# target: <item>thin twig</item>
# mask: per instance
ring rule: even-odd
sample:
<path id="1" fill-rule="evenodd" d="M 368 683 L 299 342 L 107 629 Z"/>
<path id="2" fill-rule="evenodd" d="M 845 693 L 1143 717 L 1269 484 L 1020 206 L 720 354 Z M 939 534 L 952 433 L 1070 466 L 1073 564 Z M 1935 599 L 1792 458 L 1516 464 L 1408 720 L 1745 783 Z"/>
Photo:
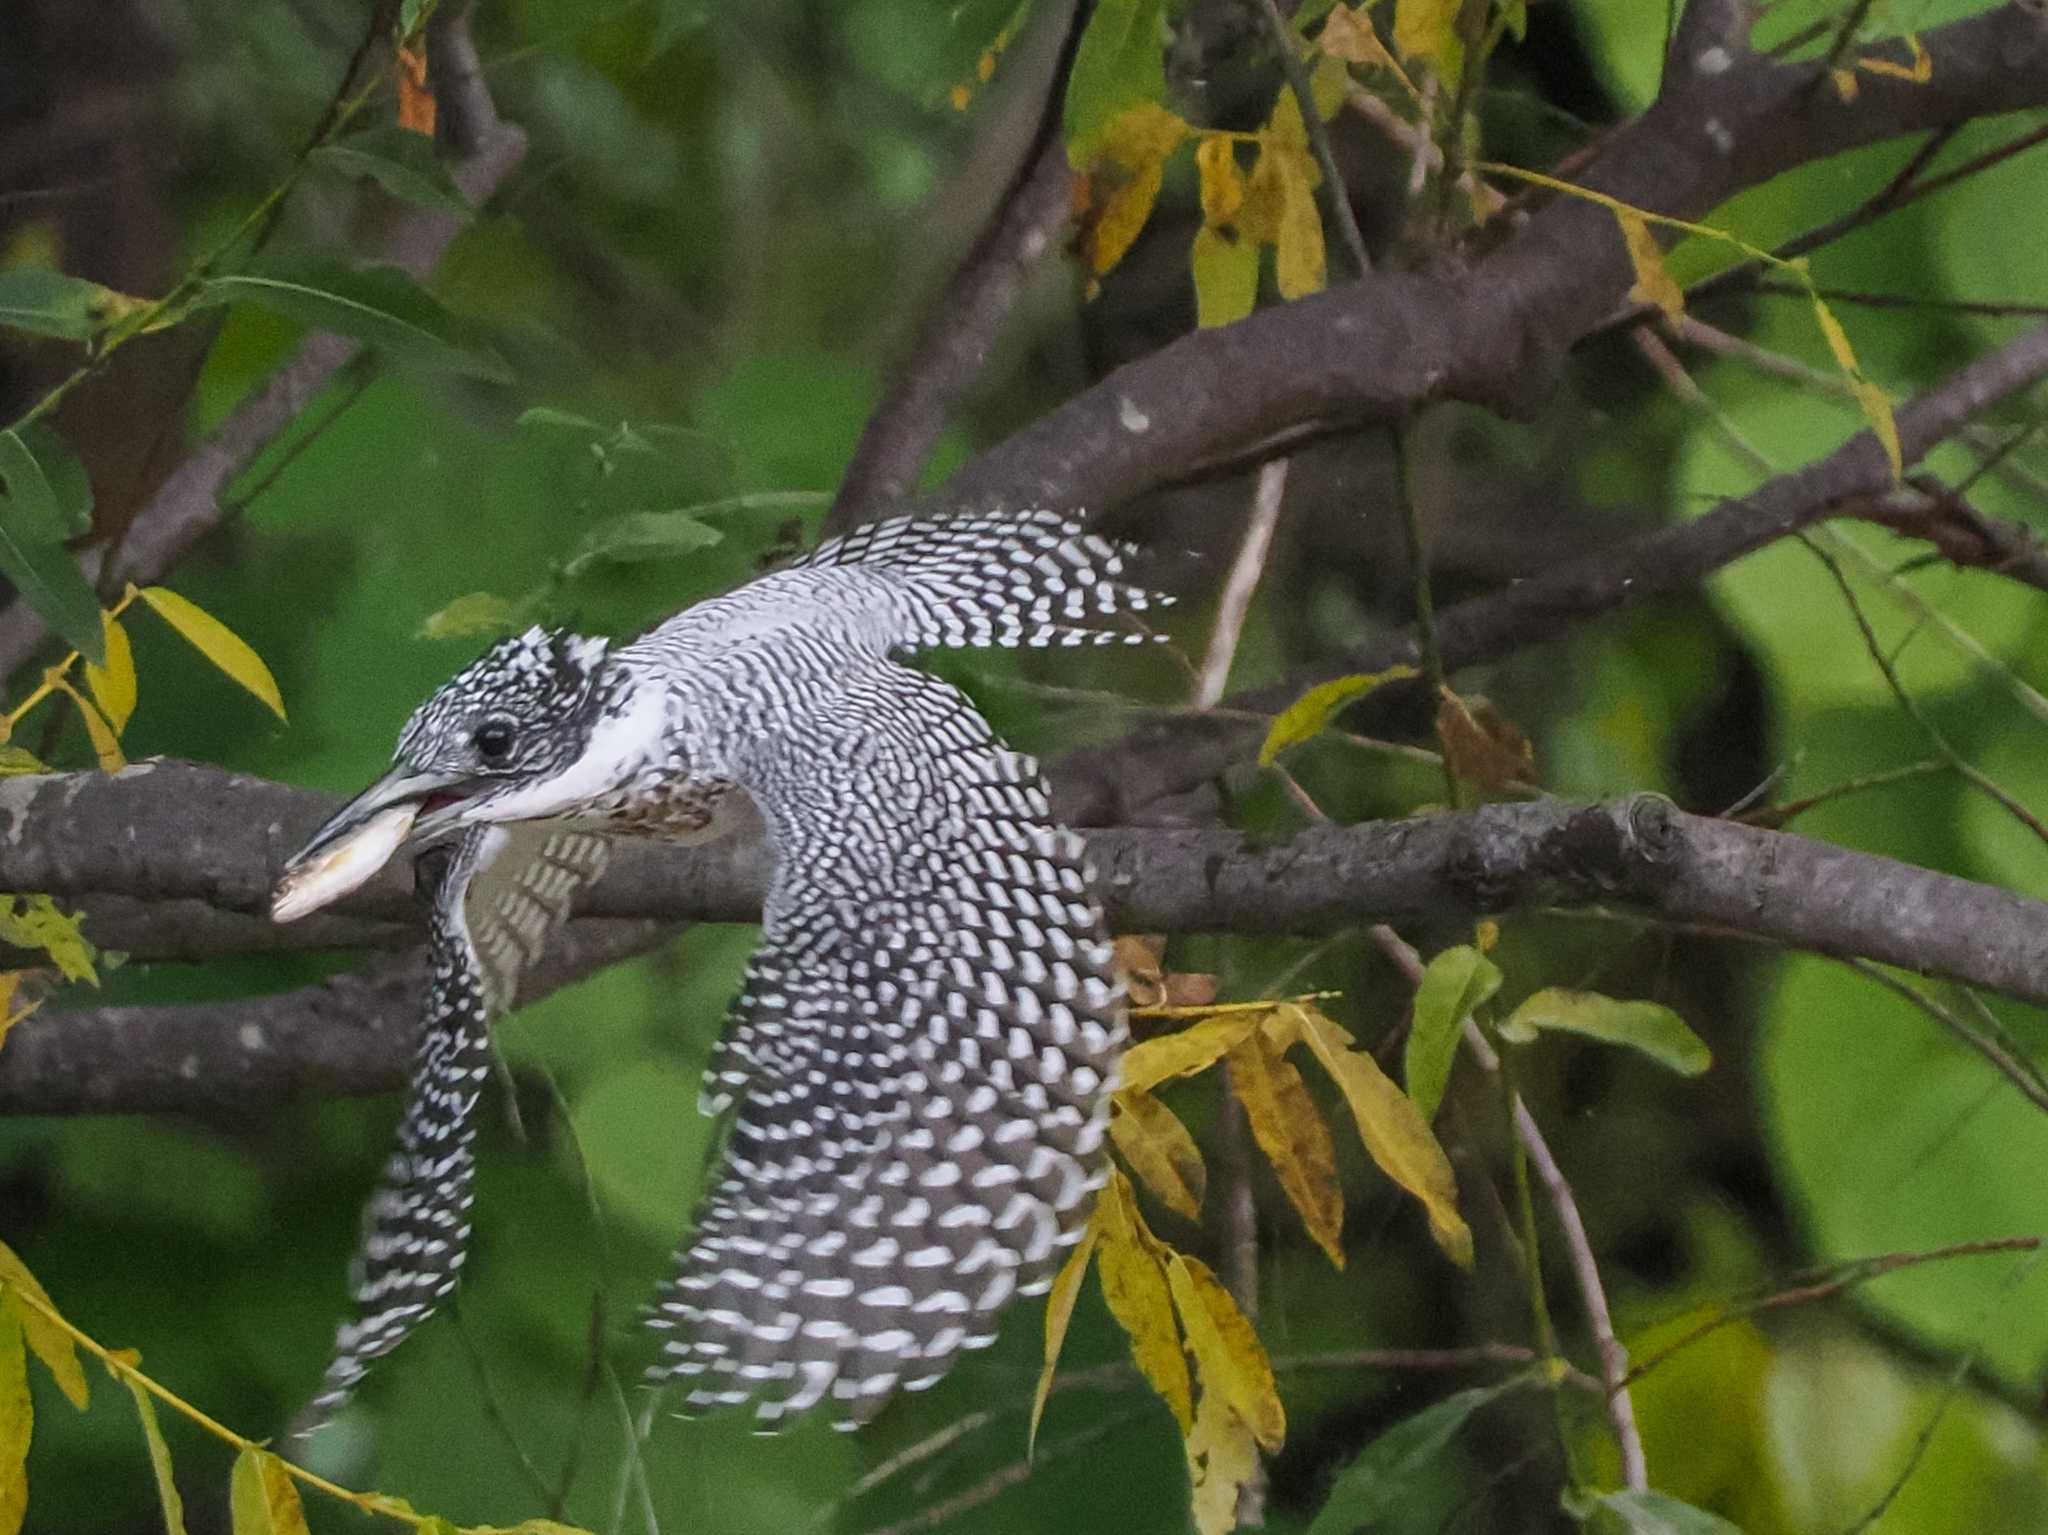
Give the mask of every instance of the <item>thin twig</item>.
<path id="1" fill-rule="evenodd" d="M 1851 969 L 1900 996 L 1931 1017 L 1972 1050 L 1977 1052 L 2038 1108 L 2048 1113 L 2048 1084 L 2034 1068 L 1967 1023 L 1925 991 L 1862 958 L 1849 957 L 1840 961 Z"/>
<path id="2" fill-rule="evenodd" d="M 1246 617 L 1266 565 L 1283 502 L 1288 475 L 1288 459 L 1272 460 L 1260 469 L 1244 538 L 1221 591 L 1207 649 L 1197 673 L 1193 705 L 1197 709 L 1211 709 L 1223 696 Z"/>
<path id="3" fill-rule="evenodd" d="M 467 1328 L 459 1289 L 450 1296 L 450 1314 L 476 1383 L 479 1403 L 486 1421 L 510 1451 L 538 1506 L 552 1509 L 555 1500 L 552 1489 L 517 1437 L 497 1392 L 488 1362 Z"/>
<path id="4" fill-rule="evenodd" d="M 1040 1447 L 1034 1459 L 1021 1459 L 1007 1464 L 969 1488 L 891 1524 L 871 1528 L 862 1535 L 909 1535 L 934 1527 L 986 1503 L 1004 1491 L 1028 1478 L 1037 1466 L 1075 1453 L 1104 1439 L 1124 1425 L 1130 1414 L 1117 1414 L 1057 1444 Z"/>

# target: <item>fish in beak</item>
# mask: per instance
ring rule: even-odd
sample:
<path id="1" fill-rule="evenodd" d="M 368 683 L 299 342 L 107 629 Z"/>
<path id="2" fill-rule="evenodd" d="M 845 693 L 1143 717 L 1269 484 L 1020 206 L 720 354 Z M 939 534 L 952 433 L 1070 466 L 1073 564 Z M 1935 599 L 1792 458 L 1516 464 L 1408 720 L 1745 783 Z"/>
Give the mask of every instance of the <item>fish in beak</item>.
<path id="1" fill-rule="evenodd" d="M 428 836 L 441 829 L 449 818 L 443 813 L 460 803 L 471 781 L 446 774 L 416 772 L 398 767 L 370 786 L 321 826 L 303 848 L 288 859 L 272 897 L 271 916 L 276 923 L 290 922 L 325 907 L 353 892 L 377 873 L 416 829 Z"/>

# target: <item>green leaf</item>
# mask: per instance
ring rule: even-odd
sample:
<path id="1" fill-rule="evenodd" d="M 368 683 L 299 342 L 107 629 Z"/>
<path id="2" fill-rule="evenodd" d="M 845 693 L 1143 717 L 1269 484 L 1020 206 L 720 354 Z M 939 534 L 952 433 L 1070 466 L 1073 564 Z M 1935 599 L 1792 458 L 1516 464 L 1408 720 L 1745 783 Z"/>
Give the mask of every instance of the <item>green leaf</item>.
<path id="1" fill-rule="evenodd" d="M 304 254 L 252 271 L 208 279 L 201 288 L 197 306 L 252 301 L 307 325 L 357 339 L 403 363 L 505 383 L 512 378 L 505 362 L 477 339 L 471 326 L 451 312 L 409 275 L 389 265 L 356 269 L 324 255 Z"/>
<path id="2" fill-rule="evenodd" d="M 1628 1535 L 1742 1535 L 1740 1528 L 1727 1520 L 1661 1492 L 1646 1491 L 1619 1491 L 1574 1499 L 1587 1512 L 1603 1510 L 1617 1516 Z"/>
<path id="3" fill-rule="evenodd" d="M 1286 748 L 1310 739 L 1321 732 L 1344 705 L 1388 682 L 1418 675 L 1414 667 L 1402 664 L 1374 673 L 1349 675 L 1312 687 L 1273 720 L 1259 754 L 1259 765 L 1268 767 Z"/>
<path id="4" fill-rule="evenodd" d="M 1256 304 L 1260 259 L 1257 243 L 1206 225 L 1196 232 L 1189 259 L 1196 298 L 1198 326 L 1208 328 L 1229 324 L 1248 316 Z"/>
<path id="5" fill-rule="evenodd" d="M 99 985 L 94 966 L 95 950 L 80 932 L 81 915 L 63 913 L 47 893 L 0 898 L 0 940 L 19 948 L 40 950 L 48 954 L 65 979 Z"/>
<path id="6" fill-rule="evenodd" d="M 1162 38 L 1164 0 L 1102 0 L 1096 6 L 1077 47 L 1064 102 L 1064 121 L 1070 164 L 1080 170 L 1095 161 L 1112 122 L 1129 107 L 1145 101 L 1163 102 L 1165 91 Z"/>
<path id="7" fill-rule="evenodd" d="M 45 1290 L 7 1244 L 0 1241 L 0 1291 L 11 1289 L 24 1297 L 18 1304 L 28 1348 L 38 1356 L 68 1400 L 82 1412 L 89 1406 L 89 1390 L 72 1336 L 36 1308 L 35 1301 L 55 1311 Z"/>
<path id="8" fill-rule="evenodd" d="M 0 1291 L 0 1535 L 16 1535 L 23 1525 L 28 1497 L 26 1460 L 33 1432 L 33 1404 L 28 1385 L 24 1336 L 24 1309 L 11 1292 Z"/>
<path id="9" fill-rule="evenodd" d="M 0 326 L 64 340 L 86 340 L 114 319 L 147 305 L 146 301 L 68 274 L 41 267 L 17 267 L 0 272 Z"/>
<path id="10" fill-rule="evenodd" d="M 595 437 L 603 434 L 606 429 L 598 423 L 586 417 L 550 406 L 531 406 L 515 419 L 515 427 L 522 430 L 536 428 L 570 431 Z"/>
<path id="11" fill-rule="evenodd" d="M 107 658 L 99 601 L 63 540 L 85 530 L 80 524 L 79 501 L 83 477 L 61 439 L 46 430 L 10 429 L 0 433 L 0 568 L 24 598 L 64 641 L 95 665 L 104 665 Z M 84 521 L 90 522 L 90 488 L 84 491 Z"/>
<path id="12" fill-rule="evenodd" d="M 145 1388 L 130 1374 L 123 1372 L 118 1375 L 134 1398 L 144 1433 L 167 1535 L 186 1535 L 182 1498 L 175 1484 L 171 1457 L 160 1428 L 153 1399 Z"/>
<path id="13" fill-rule="evenodd" d="M 1407 1090 L 1426 1120 L 1432 1119 L 1441 1103 L 1466 1018 L 1499 990 L 1503 980 L 1499 969 L 1474 946 L 1464 945 L 1442 951 L 1431 960 L 1416 990 L 1412 1024 L 1404 1053 L 1404 1078 Z"/>
<path id="14" fill-rule="evenodd" d="M 1309 1527 L 1307 1535 L 1346 1535 L 1396 1517 L 1434 1472 L 1434 1463 L 1444 1454 L 1459 1431 L 1478 1410 L 1527 1382 L 1520 1377 L 1496 1384 L 1463 1390 L 1389 1428 L 1366 1446 L 1337 1477 L 1328 1499 Z"/>
<path id="15" fill-rule="evenodd" d="M 469 218 L 474 213 L 426 136 L 394 124 L 373 128 L 322 146 L 311 153 L 309 161 L 327 166 L 349 177 L 372 179 L 395 198 Z"/>
<path id="16" fill-rule="evenodd" d="M 1650 1002 L 1617 1000 L 1599 993 L 1547 987 L 1524 1000 L 1501 1026 L 1501 1036 L 1517 1043 L 1531 1043 L 1542 1030 L 1556 1030 L 1633 1048 L 1685 1077 L 1702 1075 L 1713 1063 L 1710 1049 L 1672 1009 Z"/>
<path id="17" fill-rule="evenodd" d="M 162 586 L 143 587 L 138 593 L 144 602 L 227 676 L 265 704 L 282 721 L 287 717 L 274 676 L 253 648 L 220 621 L 188 599 Z"/>
<path id="18" fill-rule="evenodd" d="M 307 1522 L 295 1483 L 277 1456 L 252 1446 L 240 1450 L 231 1475 L 231 1515 L 234 1535 L 308 1535 Z"/>
<path id="19" fill-rule="evenodd" d="M 562 566 L 564 576 L 576 577 L 594 564 L 632 562 L 681 556 L 723 541 L 723 534 L 682 511 L 628 513 L 604 520 L 587 534 L 573 557 Z"/>
<path id="20" fill-rule="evenodd" d="M 417 632 L 417 638 L 432 640 L 460 637 L 483 632 L 505 632 L 517 622 L 518 610 L 512 602 L 493 593 L 480 591 L 457 597 L 423 620 Z"/>

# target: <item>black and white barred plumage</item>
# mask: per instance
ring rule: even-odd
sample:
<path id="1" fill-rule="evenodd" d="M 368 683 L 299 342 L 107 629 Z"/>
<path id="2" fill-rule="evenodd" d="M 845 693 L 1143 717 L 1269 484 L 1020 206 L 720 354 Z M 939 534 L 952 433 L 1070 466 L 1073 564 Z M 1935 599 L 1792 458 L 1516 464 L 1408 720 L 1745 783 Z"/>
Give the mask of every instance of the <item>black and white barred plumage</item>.
<path id="1" fill-rule="evenodd" d="M 1001 745 L 964 695 L 898 659 L 931 647 L 1072 644 L 1133 637 L 1088 623 L 1160 601 L 1122 580 L 1126 551 L 1051 513 L 872 525 L 621 646 L 536 631 L 503 643 L 437 693 L 408 724 L 394 771 L 319 835 L 313 848 L 340 846 L 361 818 L 417 805 L 416 842 L 460 828 L 517 824 L 694 841 L 738 825 L 742 806 L 758 811 L 775 864 L 759 946 L 705 1076 L 704 1107 L 732 1113 L 724 1161 L 653 1318 L 665 1336 L 655 1378 L 683 1380 L 691 1408 L 750 1402 L 767 1422 L 830 1400 L 842 1426 L 865 1420 L 893 1391 L 930 1385 L 961 1351 L 989 1343 L 1003 1302 L 1047 1287 L 1103 1175 L 1101 1143 L 1123 1030 L 1121 998 L 1079 837 L 1055 824 L 1037 764 Z M 478 845 L 477 866 L 523 869 L 525 857 Z"/>

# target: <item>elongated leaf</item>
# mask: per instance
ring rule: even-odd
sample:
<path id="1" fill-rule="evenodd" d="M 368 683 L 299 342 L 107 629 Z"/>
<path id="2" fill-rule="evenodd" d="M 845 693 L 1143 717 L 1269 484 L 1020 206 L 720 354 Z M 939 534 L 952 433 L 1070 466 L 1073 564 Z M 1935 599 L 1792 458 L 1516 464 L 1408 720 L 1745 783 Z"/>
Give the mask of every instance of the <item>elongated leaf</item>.
<path id="1" fill-rule="evenodd" d="M 132 715 L 137 699 L 138 681 L 128 636 L 120 622 L 109 614 L 103 614 L 103 633 L 106 661 L 104 668 L 87 661 L 85 671 L 89 692 L 117 736 L 123 731 Z"/>
<path id="2" fill-rule="evenodd" d="M 1126 1089 L 1115 1096 L 1109 1134 L 1130 1170 L 1171 1209 L 1191 1220 L 1198 1219 L 1206 1185 L 1206 1171 L 1199 1148 L 1177 1115 L 1148 1091 Z"/>
<path id="3" fill-rule="evenodd" d="M 1742 1535 L 1740 1527 L 1721 1517 L 1658 1491 L 1624 1491 L 1600 1494 L 1581 1500 L 1592 1509 L 1604 1510 L 1616 1516 L 1629 1535 Z"/>
<path id="4" fill-rule="evenodd" d="M 1128 1050 L 1123 1060 L 1121 1070 L 1124 1087 L 1148 1092 L 1167 1080 L 1199 1072 L 1221 1058 L 1261 1022 L 1261 1012 L 1246 1009 L 1204 1019 L 1183 1030 L 1142 1042 Z"/>
<path id="5" fill-rule="evenodd" d="M 79 537 L 91 530 L 93 503 L 91 483 L 84 467 L 63 437 L 39 421 L 0 433 L 0 474 L 8 480 L 10 495 L 15 492 L 16 475 L 21 477 L 21 498 L 38 531 L 54 541 Z"/>
<path id="6" fill-rule="evenodd" d="M 56 486 L 21 431 L 0 431 L 0 480 L 4 480 L 4 493 L 0 493 L 0 569 L 28 603 L 64 641 L 95 665 L 106 661 L 99 602 L 63 540 L 73 534 Z"/>
<path id="7" fill-rule="evenodd" d="M 1817 321 L 1835 360 L 1852 385 L 1855 397 L 1866 421 L 1884 449 L 1895 479 L 1903 477 L 1902 446 L 1890 397 L 1863 373 L 1846 332 L 1832 311 L 1818 293 L 1809 290 Z"/>
<path id="8" fill-rule="evenodd" d="M 33 1433 L 33 1405 L 27 1379 L 23 1308 L 11 1292 L 0 1292 L 0 1535 L 14 1535 L 22 1528 L 28 1500 L 27 1456 Z"/>
<path id="9" fill-rule="evenodd" d="M 85 341 L 110 322 L 149 302 L 68 274 L 42 267 L 18 267 L 0 271 L 0 326 L 64 340 Z"/>
<path id="10" fill-rule="evenodd" d="M 475 338 L 472 327 L 456 317 L 409 275 L 393 267 L 353 268 L 323 256 L 304 255 L 262 269 L 208 279 L 200 289 L 197 306 L 253 301 L 312 327 L 351 337 L 400 361 L 434 370 L 470 375 L 501 383 L 511 381 L 506 363 Z"/>
<path id="11" fill-rule="evenodd" d="M 1198 1535 L 1228 1535 L 1238 1528 L 1237 1513 L 1244 1488 L 1256 1478 L 1259 1465 L 1257 1447 L 1251 1429 L 1220 1394 L 1210 1392 L 1204 1399 L 1200 1412 L 1186 1434 L 1184 1445 L 1191 1485 L 1191 1516 Z"/>
<path id="12" fill-rule="evenodd" d="M 1456 1206 L 1456 1179 L 1448 1160 L 1414 1102 L 1389 1079 L 1369 1054 L 1352 1049 L 1350 1035 L 1320 1012 L 1297 1007 L 1303 1037 L 1345 1095 L 1369 1155 L 1387 1175 L 1423 1203 L 1437 1245 L 1459 1266 L 1469 1268 L 1473 1261 L 1472 1235 Z"/>
<path id="13" fill-rule="evenodd" d="M 1445 81 L 1456 81 L 1462 68 L 1462 46 L 1456 30 L 1462 0 L 1396 0 L 1393 27 L 1394 45 L 1402 57 L 1428 60 Z"/>
<path id="14" fill-rule="evenodd" d="M 246 1447 L 239 1452 L 231 1477 L 231 1514 L 234 1535 L 308 1535 L 308 1527 L 297 1488 L 277 1456 L 255 1447 Z"/>
<path id="15" fill-rule="evenodd" d="M 1134 1362 L 1173 1412 L 1185 1436 L 1193 1424 L 1192 1384 L 1174 1315 L 1172 1293 L 1158 1246 L 1144 1227 L 1128 1181 L 1113 1169 L 1108 1184 L 1098 1198 L 1096 1221 L 1098 1229 L 1096 1267 L 1106 1304 L 1128 1337 Z"/>
<path id="16" fill-rule="evenodd" d="M 590 529 L 575 555 L 563 566 L 564 574 L 573 577 L 599 563 L 624 563 L 681 556 L 721 542 L 724 534 L 681 511 L 669 512 L 632 512 L 609 518 Z"/>
<path id="17" fill-rule="evenodd" d="M 20 1313 L 28 1345 L 49 1372 L 67 1399 L 81 1411 L 89 1405 L 89 1388 L 72 1338 L 33 1305 L 22 1303 Z M 54 1312 L 55 1308 L 43 1288 L 11 1248 L 0 1242 L 0 1284 L 24 1294 Z"/>
<path id="18" fill-rule="evenodd" d="M 1250 314 L 1256 305 L 1260 264 L 1259 248 L 1255 241 L 1205 225 L 1196 232 L 1190 251 L 1190 268 L 1196 298 L 1197 324 L 1204 329 L 1235 323 Z"/>
<path id="19" fill-rule="evenodd" d="M 165 587 L 153 586 L 140 590 L 142 600 L 228 677 L 264 703 L 281 720 L 287 718 L 275 678 L 254 650 L 221 622 L 190 601 Z"/>
<path id="20" fill-rule="evenodd" d="M 472 592 L 456 598 L 422 621 L 417 633 L 418 638 L 433 640 L 458 637 L 481 632 L 502 632 L 514 627 L 519 611 L 511 601 L 490 592 Z"/>
<path id="21" fill-rule="evenodd" d="M 54 674 L 51 679 L 55 689 L 71 700 L 79 713 L 100 769 L 106 772 L 115 772 L 127 765 L 115 732 L 98 710 L 77 688 Z"/>
<path id="22" fill-rule="evenodd" d="M 1497 993 L 1503 981 L 1500 971 L 1477 948 L 1467 945 L 1444 950 L 1431 960 L 1416 990 L 1411 1030 L 1405 1047 L 1404 1074 L 1408 1093 L 1426 1120 L 1433 1120 L 1442 1099 L 1461 1036 L 1463 1023 L 1473 1010 Z"/>
<path id="23" fill-rule="evenodd" d="M 135 1401 L 145 1438 L 167 1535 L 186 1535 L 182 1498 L 175 1483 L 171 1457 L 160 1428 L 153 1399 L 147 1389 L 125 1372 L 119 1377 L 127 1387 Z"/>
<path id="24" fill-rule="evenodd" d="M 1345 1265 L 1341 1241 L 1343 1206 L 1330 1134 L 1296 1067 L 1271 1050 L 1261 1030 L 1253 1030 L 1228 1056 L 1230 1082 L 1255 1139 L 1273 1167 L 1282 1188 L 1312 1238 L 1338 1269 Z"/>
<path id="25" fill-rule="evenodd" d="M 1632 209 L 1618 207 L 1615 211 L 1635 274 L 1630 296 L 1634 301 L 1652 303 L 1673 319 L 1683 314 L 1684 292 L 1672 277 L 1665 263 L 1663 252 L 1643 215 Z"/>
<path id="26" fill-rule="evenodd" d="M 1229 1292 L 1206 1265 L 1189 1255 L 1174 1253 L 1166 1264 L 1174 1302 L 1199 1368 L 1203 1393 L 1221 1394 L 1264 1449 L 1277 1453 L 1285 1439 L 1286 1419 L 1270 1360 L 1252 1325 Z"/>
<path id="27" fill-rule="evenodd" d="M 0 897 L 0 940 L 19 948 L 44 950 L 66 979 L 98 985 L 94 962 L 95 949 L 81 932 L 82 915 L 64 913 L 48 894 Z M 0 1277 L 6 1277 L 4 1268 L 0 1268 Z"/>
<path id="28" fill-rule="evenodd" d="M 1320 175 L 1313 159 L 1304 151 L 1273 155 L 1281 182 L 1281 206 L 1276 245 L 1275 283 L 1282 297 L 1291 301 L 1322 290 L 1327 282 L 1327 257 L 1321 217 L 1312 188 Z"/>
<path id="29" fill-rule="evenodd" d="M 394 125 L 384 125 L 351 135 L 315 149 L 308 159 L 351 177 L 372 179 L 395 198 L 469 218 L 474 211 L 456 186 L 446 166 L 435 153 L 432 139 Z"/>
<path id="30" fill-rule="evenodd" d="M 1343 706 L 1388 682 L 1418 675 L 1414 667 L 1403 664 L 1379 672 L 1346 676 L 1312 687 L 1273 719 L 1257 758 L 1261 766 L 1268 766 L 1286 749 L 1318 735 Z"/>
<path id="31" fill-rule="evenodd" d="M 1501 1026 L 1502 1036 L 1523 1044 L 1536 1038 L 1539 1031 L 1554 1030 L 1634 1048 L 1682 1076 L 1698 1076 L 1712 1066 L 1711 1050 L 1672 1009 L 1644 1001 L 1623 1001 L 1593 992 L 1547 987 L 1524 1000 Z"/>
<path id="32" fill-rule="evenodd" d="M 1328 1499 L 1310 1526 L 1307 1535 L 1345 1535 L 1390 1520 L 1401 1512 L 1426 1480 L 1433 1475 L 1434 1465 L 1469 1419 L 1482 1408 L 1525 1382 L 1518 1379 L 1494 1385 L 1463 1390 L 1395 1425 L 1370 1442 L 1338 1476 Z"/>
<path id="33" fill-rule="evenodd" d="M 1053 1380 L 1073 1311 L 1097 1238 L 1097 1225 L 1091 1220 L 1057 1275 L 1048 1295 L 1044 1332 L 1044 1359 L 1034 1395 L 1027 1437 L 1027 1458 L 1032 1454 L 1038 1429 Z"/>
<path id="34" fill-rule="evenodd" d="M 1165 93 L 1162 26 L 1164 0 L 1102 0 L 1094 8 L 1077 47 L 1064 101 L 1064 121 L 1070 165 L 1084 170 L 1096 159 L 1112 122 L 1121 112 L 1141 101 L 1161 102 Z"/>
<path id="35" fill-rule="evenodd" d="M 1245 195 L 1245 182 L 1236 157 L 1236 144 L 1229 135 L 1213 134 L 1201 138 L 1196 151 L 1201 203 L 1205 225 L 1215 227 L 1229 224 L 1242 206 Z"/>

